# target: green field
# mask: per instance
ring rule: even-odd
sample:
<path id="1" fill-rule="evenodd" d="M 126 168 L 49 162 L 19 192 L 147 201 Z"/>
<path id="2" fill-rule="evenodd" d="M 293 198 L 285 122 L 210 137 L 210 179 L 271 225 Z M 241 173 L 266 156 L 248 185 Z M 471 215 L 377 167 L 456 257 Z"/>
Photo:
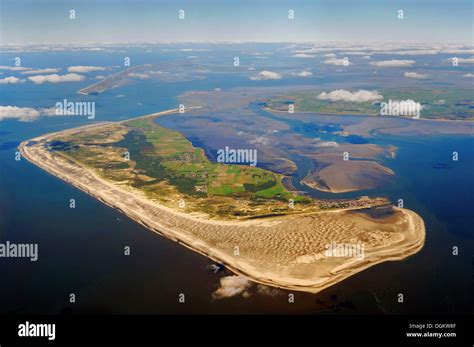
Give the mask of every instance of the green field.
<path id="1" fill-rule="evenodd" d="M 210 162 L 202 149 L 194 147 L 191 142 L 178 132 L 161 127 L 151 118 L 134 121 L 130 121 L 124 124 L 131 129 L 121 142 L 116 143 L 117 146 L 128 148 L 132 159 L 137 163 L 136 168 L 140 169 L 145 174 L 158 180 L 166 180 L 173 185 L 181 192 L 189 195 L 202 196 L 207 195 L 230 196 L 240 196 L 288 199 L 294 197 L 281 184 L 281 175 L 255 167 L 240 165 L 223 164 Z"/>

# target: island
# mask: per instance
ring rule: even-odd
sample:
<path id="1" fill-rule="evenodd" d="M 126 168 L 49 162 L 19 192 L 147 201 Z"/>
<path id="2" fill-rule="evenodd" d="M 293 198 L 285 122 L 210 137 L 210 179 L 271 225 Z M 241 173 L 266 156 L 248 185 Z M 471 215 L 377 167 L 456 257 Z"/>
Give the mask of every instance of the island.
<path id="1" fill-rule="evenodd" d="M 223 265 L 236 274 L 244 276 L 257 283 L 286 289 L 316 293 L 376 264 L 387 261 L 402 260 L 416 253 L 424 246 L 425 228 L 422 218 L 411 210 L 395 207 L 386 198 L 365 196 L 355 199 L 319 200 L 287 187 L 284 183 L 287 176 L 257 166 L 219 163 L 210 160 L 203 149 L 196 146 L 179 132 L 159 125 L 156 118 L 178 113 L 178 108 L 124 121 L 100 123 L 44 135 L 22 142 L 19 147 L 23 157 L 44 170 L 116 209 L 147 228 Z M 340 245 L 361 245 L 363 253 L 351 254 L 331 254 L 330 249 Z"/>
<path id="2" fill-rule="evenodd" d="M 379 96 L 373 100 L 363 100 L 353 101 L 335 100 L 328 97 L 327 91 L 320 89 L 298 90 L 272 96 L 265 101 L 266 108 L 271 111 L 288 113 L 289 106 L 292 105 L 294 112 L 330 115 L 348 115 L 381 116 L 381 102 L 413 100 L 421 104 L 420 120 L 443 120 L 470 121 L 474 120 L 474 105 L 471 90 L 464 88 L 440 88 L 400 87 L 398 88 L 384 88 L 379 91 L 365 91 Z M 414 118 L 411 116 L 399 115 L 398 117 Z"/>

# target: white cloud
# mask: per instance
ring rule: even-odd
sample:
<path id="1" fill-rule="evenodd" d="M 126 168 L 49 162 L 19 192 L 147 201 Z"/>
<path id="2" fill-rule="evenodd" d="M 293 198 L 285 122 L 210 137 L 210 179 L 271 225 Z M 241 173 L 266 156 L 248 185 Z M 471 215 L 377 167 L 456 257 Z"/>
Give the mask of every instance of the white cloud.
<path id="1" fill-rule="evenodd" d="M 227 276 L 220 279 L 220 286 L 213 294 L 213 298 L 218 299 L 231 297 L 237 295 L 242 294 L 251 286 L 251 282 L 245 277 L 241 276 Z"/>
<path id="2" fill-rule="evenodd" d="M 367 56 L 363 56 L 362 59 L 366 59 L 370 60 L 371 58 L 371 56 L 369 55 L 365 55 Z"/>
<path id="3" fill-rule="evenodd" d="M 337 142 L 331 141 L 323 141 L 318 143 L 317 142 L 316 147 L 339 147 L 339 144 Z"/>
<path id="4" fill-rule="evenodd" d="M 377 51 L 373 53 L 377 54 L 381 54 L 400 55 L 434 55 L 440 53 L 436 50 L 429 49 L 419 50 L 401 50 L 393 49 L 395 50 L 383 51 Z"/>
<path id="5" fill-rule="evenodd" d="M 17 119 L 25 122 L 34 120 L 40 116 L 40 112 L 33 108 L 24 107 L 8 106 L 0 106 L 0 120 L 9 119 Z"/>
<path id="6" fill-rule="evenodd" d="M 272 296 L 282 295 L 283 293 L 281 290 L 267 286 L 259 284 L 258 286 L 257 284 L 257 290 L 259 293 L 267 295 Z"/>
<path id="7" fill-rule="evenodd" d="M 261 144 L 265 145 L 269 144 L 270 140 L 267 137 L 263 136 L 259 136 L 252 140 L 249 140 L 248 143 L 251 144 Z"/>
<path id="8" fill-rule="evenodd" d="M 268 51 L 266 52 L 258 52 L 251 54 L 256 56 L 269 55 L 273 55 L 274 53 L 275 52 Z"/>
<path id="9" fill-rule="evenodd" d="M 41 116 L 57 116 L 56 109 L 55 107 L 49 108 L 43 108 L 37 109 L 28 107 L 6 106 L 0 106 L 0 120 L 11 119 L 16 119 L 23 122 L 31 122 L 37 120 Z M 70 115 L 66 113 L 65 115 Z"/>
<path id="10" fill-rule="evenodd" d="M 351 92 L 343 89 L 338 89 L 340 90 L 335 90 L 328 93 L 323 92 L 317 96 L 318 99 L 323 100 L 327 100 L 335 102 L 335 101 L 358 102 L 365 102 L 381 100 L 383 99 L 383 96 L 376 91 L 377 90 L 371 91 L 361 89 L 355 92 Z"/>
<path id="11" fill-rule="evenodd" d="M 323 57 L 334 58 L 336 57 L 336 54 L 334 53 L 329 53 L 324 55 L 323 56 Z"/>
<path id="12" fill-rule="evenodd" d="M 44 68 L 42 69 L 32 69 L 25 71 L 21 72 L 21 74 L 49 74 L 56 73 L 61 69 L 59 68 Z"/>
<path id="13" fill-rule="evenodd" d="M 295 72 L 291 73 L 292 76 L 297 77 L 308 77 L 313 75 L 314 74 L 310 71 L 302 71 L 300 72 Z"/>
<path id="14" fill-rule="evenodd" d="M 97 75 L 95 78 L 95 79 L 100 80 L 104 79 L 106 77 L 103 75 Z"/>
<path id="15" fill-rule="evenodd" d="M 148 75 L 140 73 L 130 73 L 129 72 L 128 77 L 135 78 L 144 79 L 148 79 L 149 77 Z"/>
<path id="16" fill-rule="evenodd" d="M 184 52 L 202 52 L 209 51 L 209 49 L 205 49 L 199 48 L 201 49 L 186 48 L 182 48 L 184 49 L 180 49 L 179 51 Z"/>
<path id="17" fill-rule="evenodd" d="M 40 113 L 40 115 L 49 116 L 54 116 L 59 115 L 55 112 L 57 112 L 57 108 L 56 107 L 52 107 L 50 108 L 46 108 L 38 109 L 38 110 Z M 74 113 L 70 113 L 69 114 L 67 110 L 65 115 L 74 115 Z"/>
<path id="18" fill-rule="evenodd" d="M 7 78 L 0 79 L 0 84 L 14 84 L 21 83 L 25 82 L 24 78 L 23 80 L 13 76 L 9 76 L 11 77 L 5 77 Z"/>
<path id="19" fill-rule="evenodd" d="M 423 74 L 415 72 L 405 72 L 404 75 L 404 77 L 416 79 L 425 79 L 429 77 L 429 75 L 427 74 Z"/>
<path id="20" fill-rule="evenodd" d="M 464 74 L 463 77 L 469 78 L 473 78 L 474 76 L 474 74 L 470 73 L 466 73 L 468 74 Z"/>
<path id="21" fill-rule="evenodd" d="M 389 60 L 374 62 L 372 62 L 369 64 L 378 67 L 410 67 L 417 62 L 413 60 L 399 60 L 393 59 L 395 60 Z"/>
<path id="22" fill-rule="evenodd" d="M 349 60 L 341 59 L 332 58 L 324 61 L 323 62 L 323 63 L 332 65 L 341 66 L 345 66 L 352 65 L 352 64 Z"/>
<path id="23" fill-rule="evenodd" d="M 312 47 L 310 48 L 297 50 L 293 50 L 291 53 L 293 54 L 308 53 L 312 54 L 320 51 L 320 50 L 314 47 Z"/>
<path id="24" fill-rule="evenodd" d="M 460 64 L 464 63 L 467 64 L 474 64 L 474 55 L 473 57 L 467 58 L 461 58 L 457 57 L 457 62 Z M 454 57 L 450 58 L 447 59 L 443 61 L 447 62 L 452 62 L 454 61 Z"/>
<path id="25" fill-rule="evenodd" d="M 69 66 L 67 70 L 68 72 L 77 73 L 87 73 L 93 71 L 103 71 L 108 69 L 106 67 L 92 66 Z"/>
<path id="26" fill-rule="evenodd" d="M 440 53 L 449 54 L 474 54 L 474 49 L 468 49 L 465 48 L 461 49 L 444 49 L 440 51 Z"/>
<path id="27" fill-rule="evenodd" d="M 363 51 L 348 51 L 346 52 L 339 52 L 338 54 L 342 55 L 346 55 L 363 56 L 367 55 L 370 53 Z"/>
<path id="28" fill-rule="evenodd" d="M 250 78 L 250 79 L 255 80 L 278 80 L 282 78 L 281 74 L 278 74 L 278 73 L 265 70 L 263 71 L 262 71 L 256 76 Z"/>
<path id="29" fill-rule="evenodd" d="M 105 51 L 112 52 L 111 50 L 107 50 L 103 48 L 97 47 L 93 47 L 89 48 L 84 48 L 84 50 L 91 51 Z"/>
<path id="30" fill-rule="evenodd" d="M 291 55 L 296 58 L 313 58 L 317 56 L 313 55 L 304 53 L 298 53 L 296 54 Z"/>
<path id="31" fill-rule="evenodd" d="M 14 66 L 16 67 L 8 66 L 0 66 L 0 70 L 5 70 L 16 71 L 20 71 L 29 70 L 32 68 L 22 67 L 18 67 Z"/>
<path id="32" fill-rule="evenodd" d="M 40 75 L 36 76 L 28 77 L 29 80 L 36 84 L 42 84 L 46 82 L 52 83 L 73 82 L 77 82 L 82 81 L 86 78 L 85 77 L 81 75 L 73 73 L 69 73 L 71 74 L 61 75 L 56 74 L 46 75 Z"/>

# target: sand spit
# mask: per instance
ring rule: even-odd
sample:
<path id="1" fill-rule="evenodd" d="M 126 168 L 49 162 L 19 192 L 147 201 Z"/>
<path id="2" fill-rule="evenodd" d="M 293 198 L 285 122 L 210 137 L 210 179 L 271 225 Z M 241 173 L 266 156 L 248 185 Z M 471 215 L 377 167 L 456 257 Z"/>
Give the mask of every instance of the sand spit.
<path id="1" fill-rule="evenodd" d="M 390 180 L 390 177 L 396 175 L 392 170 L 375 161 L 361 160 L 345 161 L 339 160 L 332 163 L 320 170 L 308 174 L 305 178 L 301 180 L 301 183 L 315 189 L 322 191 L 336 193 L 341 193 L 374 188 Z"/>
<path id="2" fill-rule="evenodd" d="M 48 172 L 89 194 L 111 207 L 119 210 L 129 217 L 153 231 L 177 242 L 225 266 L 235 273 L 246 276 L 258 283 L 287 289 L 316 293 L 378 263 L 403 259 L 418 252 L 423 246 L 425 238 L 425 228 L 423 220 L 413 211 L 397 208 L 391 216 L 381 219 L 373 219 L 362 213 L 343 210 L 242 221 L 226 221 L 210 220 L 200 216 L 192 216 L 164 206 L 147 198 L 138 190 L 104 180 L 92 170 L 68 160 L 56 153 L 48 150 L 44 144 L 59 135 L 79 133 L 83 127 L 41 136 L 21 143 L 19 147 L 23 157 Z M 325 252 L 329 244 L 364 244 L 364 257 L 353 257 L 327 256 Z M 176 113 L 176 109 L 153 115 Z"/>

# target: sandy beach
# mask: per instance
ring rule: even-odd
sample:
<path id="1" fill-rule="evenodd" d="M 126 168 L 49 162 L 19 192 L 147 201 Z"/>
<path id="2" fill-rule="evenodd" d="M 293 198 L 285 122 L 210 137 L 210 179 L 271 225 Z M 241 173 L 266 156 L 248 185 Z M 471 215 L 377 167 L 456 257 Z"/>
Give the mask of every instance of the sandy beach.
<path id="1" fill-rule="evenodd" d="M 109 206 L 118 210 L 149 229 L 213 260 L 224 265 L 234 273 L 245 276 L 254 282 L 287 289 L 316 293 L 376 264 L 386 261 L 401 260 L 416 253 L 423 247 L 425 239 L 425 228 L 423 220 L 413 211 L 396 208 L 393 214 L 384 218 L 374 219 L 363 213 L 345 210 L 318 212 L 312 214 L 284 216 L 251 220 L 211 220 L 200 214 L 192 215 L 162 205 L 149 199 L 139 190 L 103 179 L 96 172 L 47 149 L 45 144 L 59 135 L 80 133 L 85 127 L 80 127 L 38 137 L 21 143 L 19 148 L 23 157 L 44 170 L 85 192 Z M 364 257 L 328 257 L 324 252 L 330 243 L 364 244 Z M 169 110 L 148 116 L 176 113 L 178 110 Z M 105 123 L 86 126 L 101 127 Z"/>

